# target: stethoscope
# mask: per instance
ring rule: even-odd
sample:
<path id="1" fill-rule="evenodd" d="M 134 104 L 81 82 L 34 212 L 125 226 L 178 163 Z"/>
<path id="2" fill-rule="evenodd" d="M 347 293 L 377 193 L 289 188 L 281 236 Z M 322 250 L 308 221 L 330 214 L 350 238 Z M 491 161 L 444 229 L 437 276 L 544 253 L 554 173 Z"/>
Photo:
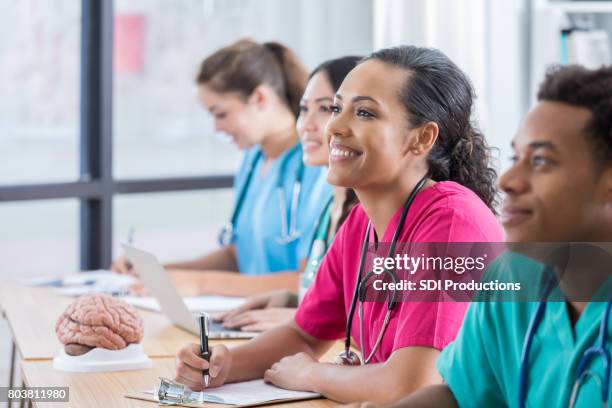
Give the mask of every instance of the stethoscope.
<path id="1" fill-rule="evenodd" d="M 332 196 L 323 207 L 321 212 L 318 217 L 313 229 L 314 233 L 311 239 L 308 247 L 312 251 L 317 240 L 317 232 L 322 225 L 323 220 L 324 216 L 327 211 L 329 206 L 333 204 L 334 197 Z M 325 238 L 325 246 L 321 250 L 324 254 L 326 251 L 329 243 Z M 322 254 L 318 253 L 314 255 L 317 257 Z"/>
<path id="2" fill-rule="evenodd" d="M 387 304 L 387 311 L 383 323 L 376 341 L 367 357 L 364 351 L 363 326 L 363 305 L 365 301 L 368 287 L 367 283 L 374 276 L 381 277 L 383 274 L 391 279 L 395 284 L 397 281 L 397 276 L 393 270 L 384 270 L 382 274 L 376 274 L 374 272 L 370 272 L 361 278 L 363 272 L 369 241 L 369 237 L 372 223 L 368 222 L 365 234 L 363 239 L 358 270 L 357 280 L 348 315 L 346 329 L 345 339 L 344 343 L 345 347 L 344 351 L 337 356 L 336 363 L 341 365 L 356 366 L 361 365 L 361 361 L 358 355 L 354 352 L 350 350 L 351 344 L 351 329 L 357 301 L 359 301 L 358 315 L 359 321 L 359 333 L 361 354 L 364 358 L 364 364 L 368 364 L 371 360 L 380 346 L 385 333 L 390 321 L 392 312 L 397 304 L 397 291 L 392 291 Z M 426 174 L 420 180 L 409 196 L 404 205 L 399 221 L 392 238 L 387 256 L 391 257 L 394 255 L 396 244 L 405 222 L 408 211 L 417 194 L 422 189 L 428 178 Z"/>
<path id="3" fill-rule="evenodd" d="M 585 379 L 592 377 L 598 384 L 602 392 L 602 402 L 604 407 L 608 407 L 608 399 L 611 370 L 611 356 L 609 350 L 606 349 L 608 323 L 612 302 L 608 301 L 600 323 L 599 333 L 594 345 L 589 348 L 584 352 L 578 365 L 574 383 L 569 403 L 569 408 L 574 408 L 580 387 Z M 542 321 L 546 306 L 546 299 L 551 292 L 556 281 L 552 278 L 545 287 L 543 297 L 539 302 L 535 312 L 529 324 L 527 332 L 524 341 L 520 367 L 519 380 L 519 407 L 524 408 L 526 403 L 527 389 L 528 360 L 532 343 L 538 328 Z M 605 376 L 604 381 L 598 375 L 586 369 L 590 362 L 599 355 L 603 359 Z"/>
<path id="4" fill-rule="evenodd" d="M 291 195 L 291 204 L 287 212 L 287 202 L 283 185 L 283 178 L 279 177 L 276 188 L 279 197 L 279 201 L 281 225 L 281 232 L 280 236 L 276 237 L 276 242 L 282 245 L 286 245 L 294 241 L 300 237 L 301 233 L 297 227 L 297 216 L 299 200 L 302 186 L 304 167 L 302 160 L 300 159 L 296 173 L 296 178 L 293 184 Z M 262 157 L 262 153 L 259 149 L 251 162 L 247 170 L 247 176 L 240 190 L 231 216 L 229 221 L 221 230 L 218 237 L 218 241 L 221 246 L 227 246 L 232 244 L 235 239 L 235 226 L 254 174 L 256 165 Z M 287 157 L 284 162 L 279 174 L 283 175 L 289 157 Z"/>

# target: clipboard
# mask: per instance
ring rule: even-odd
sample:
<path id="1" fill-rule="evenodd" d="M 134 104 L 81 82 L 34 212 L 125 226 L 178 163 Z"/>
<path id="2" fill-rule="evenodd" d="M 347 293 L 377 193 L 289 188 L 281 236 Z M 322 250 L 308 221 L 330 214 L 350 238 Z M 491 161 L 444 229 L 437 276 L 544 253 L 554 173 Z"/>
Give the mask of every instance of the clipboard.
<path id="1" fill-rule="evenodd" d="M 198 404 L 185 403 L 183 404 L 176 404 L 175 406 L 198 408 L 240 408 L 264 406 L 283 403 L 294 402 L 318 399 L 324 398 L 321 395 L 313 397 L 307 397 L 283 399 L 247 404 L 231 405 L 220 403 L 215 403 L 209 402 Z M 153 395 L 142 392 L 138 393 L 130 393 L 125 395 L 126 398 L 152 402 L 159 405 L 159 402 Z"/>
<path id="2" fill-rule="evenodd" d="M 227 384 L 219 388 L 209 390 L 204 396 L 211 401 L 201 402 L 202 393 L 190 391 L 183 385 L 161 377 L 161 385 L 148 392 L 144 391 L 128 393 L 124 397 L 139 400 L 148 401 L 162 405 L 170 405 L 197 408 L 241 408 L 317 399 L 323 398 L 320 394 L 309 392 L 301 392 L 282 389 L 263 383 L 263 380 L 256 380 Z"/>

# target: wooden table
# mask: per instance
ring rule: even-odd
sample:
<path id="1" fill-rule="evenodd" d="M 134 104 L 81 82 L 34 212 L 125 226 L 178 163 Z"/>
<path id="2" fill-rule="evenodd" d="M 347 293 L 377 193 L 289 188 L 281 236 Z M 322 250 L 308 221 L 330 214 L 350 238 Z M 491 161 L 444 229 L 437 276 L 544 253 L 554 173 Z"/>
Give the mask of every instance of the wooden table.
<path id="1" fill-rule="evenodd" d="M 158 407 L 156 403 L 127 398 L 123 397 L 129 393 L 151 389 L 154 384 L 158 383 L 158 377 L 162 376 L 172 378 L 174 374 L 175 362 L 173 358 L 155 358 L 152 369 L 126 372 L 78 374 L 61 372 L 54 370 L 50 361 L 23 361 L 22 366 L 27 386 L 44 386 L 69 387 L 70 403 L 34 403 L 34 406 L 54 408 L 65 407 L 134 407 L 153 408 Z M 321 399 L 282 404 L 275 404 L 276 407 L 286 407 L 323 408 L 334 407 L 338 404 L 328 400 Z"/>
<path id="2" fill-rule="evenodd" d="M 28 287 L 9 282 L 0 286 L 0 306 L 3 310 L 19 352 L 23 360 L 53 359 L 62 346 L 56 336 L 54 327 L 58 318 L 74 298 L 56 295 L 49 288 L 33 287 Z M 197 336 L 173 326 L 163 314 L 151 311 L 139 310 L 144 322 L 144 338 L 142 343 L 145 352 L 150 358 L 161 357 L 173 357 L 179 348 L 187 342 L 198 342 Z"/>
<path id="3" fill-rule="evenodd" d="M 198 342 L 197 337 L 172 325 L 162 313 L 139 310 L 144 320 L 145 333 L 142 345 L 146 354 L 154 361 L 151 369 L 134 371 L 101 373 L 68 373 L 55 370 L 52 366 L 52 359 L 62 347 L 55 334 L 54 326 L 57 319 L 73 299 L 57 295 L 47 288 L 29 287 L 9 282 L 0 287 L 0 308 L 8 322 L 14 344 L 21 358 L 22 377 L 26 386 L 70 387 L 70 403 L 33 403 L 37 407 L 63 407 L 67 406 L 84 407 L 156 407 L 156 403 L 125 398 L 126 393 L 150 389 L 158 380 L 158 376 L 174 377 L 176 351 L 187 342 Z M 288 406 L 296 407 L 323 408 L 337 406 L 333 401 L 321 399 L 284 404 L 274 404 L 279 407 Z M 330 362 L 342 349 L 342 343 L 338 342 L 321 360 Z M 238 344 L 245 340 L 223 340 L 212 343 L 222 342 L 230 346 Z"/>

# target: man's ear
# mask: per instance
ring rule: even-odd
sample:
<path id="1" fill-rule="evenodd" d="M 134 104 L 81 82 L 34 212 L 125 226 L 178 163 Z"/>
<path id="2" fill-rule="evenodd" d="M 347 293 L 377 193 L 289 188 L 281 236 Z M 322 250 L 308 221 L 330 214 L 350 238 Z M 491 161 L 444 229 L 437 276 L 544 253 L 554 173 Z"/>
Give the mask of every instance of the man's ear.
<path id="1" fill-rule="evenodd" d="M 439 128 L 436 122 L 428 122 L 418 128 L 410 130 L 408 137 L 405 138 L 406 142 L 403 148 L 403 154 L 411 154 L 416 156 L 425 155 L 430 151 L 438 137 Z"/>

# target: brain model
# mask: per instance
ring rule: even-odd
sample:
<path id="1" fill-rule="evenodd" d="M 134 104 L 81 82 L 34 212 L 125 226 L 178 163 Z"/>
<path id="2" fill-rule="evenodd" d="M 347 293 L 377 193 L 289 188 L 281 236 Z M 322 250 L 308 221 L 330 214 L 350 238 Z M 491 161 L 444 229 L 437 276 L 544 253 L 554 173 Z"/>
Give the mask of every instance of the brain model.
<path id="1" fill-rule="evenodd" d="M 103 294 L 94 294 L 80 297 L 70 304 L 59 318 L 55 326 L 56 333 L 67 354 L 74 355 L 84 354 L 91 349 L 96 347 L 114 350 L 122 349 L 133 343 L 139 343 L 143 336 L 143 320 L 133 307 L 122 300 Z"/>

